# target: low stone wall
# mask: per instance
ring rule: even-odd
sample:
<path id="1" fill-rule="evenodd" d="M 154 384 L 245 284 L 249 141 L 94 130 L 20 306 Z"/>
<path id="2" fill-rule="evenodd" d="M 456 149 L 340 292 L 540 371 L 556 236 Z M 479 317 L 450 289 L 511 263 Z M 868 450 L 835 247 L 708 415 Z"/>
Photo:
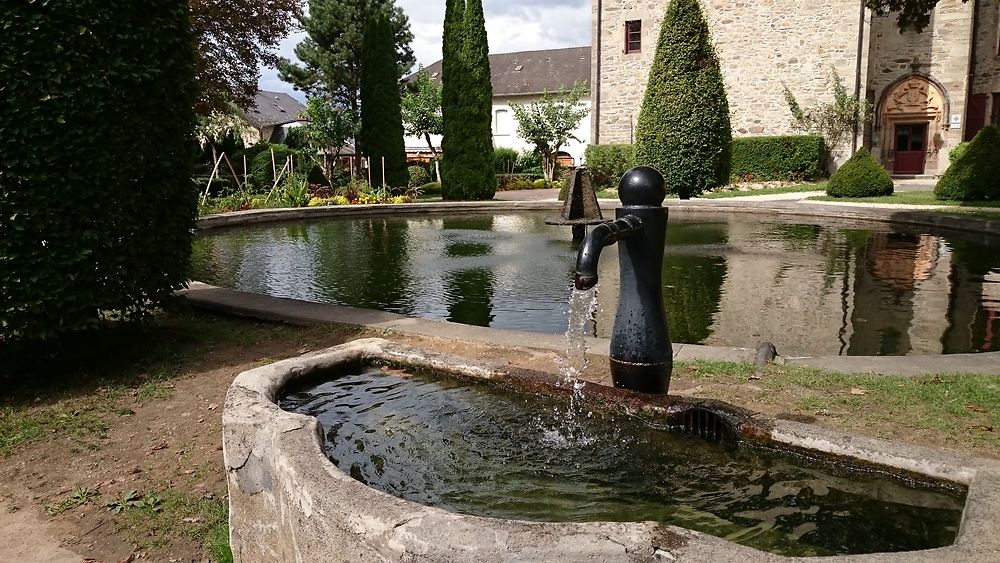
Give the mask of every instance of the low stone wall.
<path id="1" fill-rule="evenodd" d="M 321 429 L 314 418 L 282 411 L 275 403 L 282 388 L 291 382 L 339 365 L 378 360 L 486 379 L 519 377 L 501 367 L 418 350 L 379 339 L 366 339 L 240 373 L 228 392 L 223 419 L 224 453 L 230 497 L 231 544 L 236 562 L 294 561 L 299 562 L 355 561 L 498 562 L 504 561 L 617 562 L 662 561 L 764 562 L 791 560 L 686 529 L 654 523 L 552 523 L 515 521 L 467 516 L 413 503 L 368 487 L 339 470 L 323 454 Z M 1000 539 L 994 529 L 1000 518 L 1000 464 L 932 450 L 836 433 L 797 423 L 748 416 L 741 431 L 758 439 L 829 454 L 847 456 L 901 470 L 949 480 L 969 486 L 967 506 L 955 546 L 918 552 L 823 558 L 827 561 L 933 562 L 998 560 Z"/>

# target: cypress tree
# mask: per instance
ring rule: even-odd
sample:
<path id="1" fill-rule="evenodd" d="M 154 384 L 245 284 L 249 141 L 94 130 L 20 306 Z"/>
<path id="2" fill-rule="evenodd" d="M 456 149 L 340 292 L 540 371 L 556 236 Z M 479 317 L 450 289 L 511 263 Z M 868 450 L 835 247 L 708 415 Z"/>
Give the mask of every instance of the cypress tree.
<path id="1" fill-rule="evenodd" d="M 447 0 L 443 37 L 442 106 L 444 125 L 442 175 L 442 197 L 453 200 L 480 200 L 493 198 L 496 187 L 493 165 L 492 126 L 492 88 L 489 69 L 488 46 L 481 0 Z"/>
<path id="2" fill-rule="evenodd" d="M 446 0 L 446 5 L 442 43 L 442 110 L 443 126 L 441 175 L 442 193 L 443 199 L 459 199 L 452 196 L 452 188 L 459 185 L 458 179 L 467 174 L 457 165 L 463 161 L 461 154 L 466 145 L 462 138 L 464 131 L 462 125 L 463 119 L 460 93 L 463 89 L 461 82 L 466 73 L 462 69 L 461 47 L 463 42 L 463 25 L 465 0 Z"/>
<path id="3" fill-rule="evenodd" d="M 468 114 L 466 125 L 469 130 L 469 167 L 472 173 L 466 184 L 466 199 L 484 200 L 493 198 L 496 190 L 496 180 L 493 160 L 492 103 L 493 96 L 489 58 L 489 47 L 482 4 L 482 0 L 467 0 L 464 18 L 465 29 L 464 44 L 464 55 L 466 68 L 468 75 L 465 79 L 467 97 L 462 100 Z"/>
<path id="4" fill-rule="evenodd" d="M 372 184 L 380 185 L 383 177 L 382 163 L 384 158 L 384 176 L 386 185 L 394 188 L 405 187 L 408 181 L 400 104 L 401 96 L 398 83 L 394 40 L 389 20 L 383 11 L 366 20 L 364 28 L 360 90 L 362 123 L 360 132 L 361 148 L 370 161 Z"/>
<path id="5" fill-rule="evenodd" d="M 655 56 L 649 75 L 644 99 L 637 124 L 636 164 L 654 167 L 664 175 L 668 191 L 686 199 L 707 189 L 726 184 L 729 178 L 731 134 L 728 103 L 718 59 L 711 42 L 709 30 L 697 0 L 671 0 L 663 19 Z"/>

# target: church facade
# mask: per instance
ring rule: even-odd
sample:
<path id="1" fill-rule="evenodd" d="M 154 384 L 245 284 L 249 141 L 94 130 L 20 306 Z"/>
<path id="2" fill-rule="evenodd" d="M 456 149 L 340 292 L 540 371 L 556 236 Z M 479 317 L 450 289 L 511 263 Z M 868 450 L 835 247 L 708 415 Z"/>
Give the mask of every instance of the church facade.
<path id="1" fill-rule="evenodd" d="M 874 115 L 852 144 L 868 146 L 889 172 L 898 175 L 940 175 L 948 165 L 948 151 L 987 124 L 1000 122 L 1000 0 L 940 0 L 924 32 L 898 31 L 894 16 L 880 17 L 865 9 L 863 0 L 831 0 L 807 2 L 796 0 L 701 0 L 721 64 L 729 100 L 734 137 L 795 134 L 783 90 L 786 85 L 803 108 L 833 100 L 831 72 L 840 76 L 849 93 L 867 98 L 874 106 Z M 595 143 L 628 143 L 632 140 L 667 0 L 592 0 L 593 39 L 591 141 Z M 850 155 L 852 147 L 844 146 L 840 159 Z"/>

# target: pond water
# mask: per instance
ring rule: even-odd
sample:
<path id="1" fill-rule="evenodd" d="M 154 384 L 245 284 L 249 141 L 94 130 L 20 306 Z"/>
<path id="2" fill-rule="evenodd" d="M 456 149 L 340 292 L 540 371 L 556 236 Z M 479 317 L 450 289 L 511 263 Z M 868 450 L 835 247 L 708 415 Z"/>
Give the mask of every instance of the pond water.
<path id="1" fill-rule="evenodd" d="M 901 226 L 712 214 L 674 214 L 669 220 L 664 260 L 664 293 L 671 339 L 675 342 L 755 348 L 762 340 L 772 341 L 782 355 L 891 355 L 957 353 L 1000 350 L 1000 244 L 982 242 L 983 238 L 956 234 L 943 235 Z M 515 214 L 357 218 L 253 226 L 209 232 L 196 241 L 191 278 L 207 283 L 262 294 L 375 309 L 466 324 L 551 333 L 564 333 L 577 249 L 568 228 L 543 224 L 554 212 L 523 212 Z M 617 304 L 618 282 L 617 249 L 606 248 L 600 261 L 599 305 L 588 332 L 609 337 Z"/>
<path id="2" fill-rule="evenodd" d="M 455 512 L 492 517 L 541 521 L 656 521 L 694 529 L 774 553 L 809 556 L 926 549 L 953 544 L 964 507 L 964 489 L 956 486 L 917 486 L 904 480 L 732 445 L 724 446 L 668 430 L 664 425 L 618 413 L 571 409 L 564 400 L 503 391 L 489 385 L 371 366 L 290 390 L 280 402 L 283 409 L 317 417 L 324 431 L 326 455 L 342 470 L 365 484 L 403 498 Z"/>

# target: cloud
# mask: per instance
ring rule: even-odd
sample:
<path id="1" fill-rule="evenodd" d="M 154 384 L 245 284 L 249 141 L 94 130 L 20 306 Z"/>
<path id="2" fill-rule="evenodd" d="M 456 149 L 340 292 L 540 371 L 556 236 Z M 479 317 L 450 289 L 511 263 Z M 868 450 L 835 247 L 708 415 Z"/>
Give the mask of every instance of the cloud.
<path id="1" fill-rule="evenodd" d="M 549 0 L 542 5 L 535 0 L 484 0 L 484 10 L 491 54 L 589 45 L 591 41 L 591 4 L 589 0 Z M 441 59 L 441 41 L 445 2 L 441 0 L 396 0 L 396 4 L 407 14 L 414 39 L 411 45 L 418 65 L 429 65 Z M 263 68 L 260 83 L 262 89 L 288 92 L 299 99 L 304 99 L 302 92 L 294 92 L 291 85 L 278 80 L 276 70 Z M 295 60 L 293 49 L 304 37 L 304 32 L 291 34 L 279 47 L 280 56 Z"/>

